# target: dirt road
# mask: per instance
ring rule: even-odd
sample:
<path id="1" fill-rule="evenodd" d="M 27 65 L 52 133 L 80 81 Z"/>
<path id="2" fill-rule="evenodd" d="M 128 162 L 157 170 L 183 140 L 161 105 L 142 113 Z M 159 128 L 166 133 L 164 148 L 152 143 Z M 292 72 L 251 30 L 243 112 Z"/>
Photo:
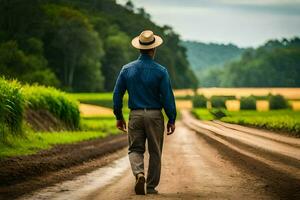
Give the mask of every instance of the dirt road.
<path id="1" fill-rule="evenodd" d="M 134 179 L 131 173 L 128 160 L 124 151 L 124 157 L 107 166 L 73 180 L 56 185 L 39 191 L 31 195 L 24 196 L 20 199 L 87 199 L 91 200 L 114 199 L 300 199 L 300 140 L 279 135 L 265 131 L 217 122 L 201 122 L 194 119 L 188 112 L 182 111 L 182 119 L 177 125 L 177 129 L 174 135 L 165 137 L 163 157 L 163 166 L 161 182 L 158 188 L 160 195 L 135 196 L 133 191 Z"/>

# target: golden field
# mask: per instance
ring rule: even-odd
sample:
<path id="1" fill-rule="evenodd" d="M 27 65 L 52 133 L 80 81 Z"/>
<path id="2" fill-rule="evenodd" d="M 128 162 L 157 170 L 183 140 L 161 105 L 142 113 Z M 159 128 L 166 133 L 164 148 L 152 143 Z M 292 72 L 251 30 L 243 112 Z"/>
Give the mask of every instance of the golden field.
<path id="1" fill-rule="evenodd" d="M 300 99 L 300 88 L 201 88 L 197 89 L 197 94 L 202 94 L 209 98 L 214 95 L 227 96 L 235 96 L 239 98 L 243 96 L 248 96 L 252 95 L 259 96 L 264 96 L 270 94 L 270 93 L 274 95 L 279 94 L 284 96 L 285 98 L 290 99 Z M 187 89 L 183 90 L 174 90 L 175 96 L 179 96 L 194 95 L 194 91 L 191 89 Z"/>
<path id="2" fill-rule="evenodd" d="M 81 115 L 81 116 L 86 117 L 103 116 L 109 116 L 107 117 L 113 116 L 113 112 L 112 109 L 104 107 L 97 106 L 93 105 L 85 104 L 81 103 L 79 107 Z"/>

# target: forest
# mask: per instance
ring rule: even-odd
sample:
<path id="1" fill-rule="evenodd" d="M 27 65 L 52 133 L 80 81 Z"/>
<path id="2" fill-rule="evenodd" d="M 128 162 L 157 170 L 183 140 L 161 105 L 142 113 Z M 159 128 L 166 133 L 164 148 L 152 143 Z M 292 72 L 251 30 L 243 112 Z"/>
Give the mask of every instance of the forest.
<path id="1" fill-rule="evenodd" d="M 194 88 L 198 86 L 197 80 L 187 61 L 186 49 L 180 45 L 180 36 L 169 26 L 161 27 L 152 22 L 149 14 L 142 8 L 136 8 L 130 0 L 124 7 L 116 4 L 115 0 L 11 0 L 0 0 L 0 75 L 4 76 L 9 79 L 16 79 L 23 83 L 37 84 L 56 87 L 69 92 L 87 92 L 112 91 L 117 76 L 122 66 L 138 57 L 138 53 L 130 44 L 131 39 L 137 35 L 143 30 L 150 29 L 164 38 L 164 44 L 158 51 L 156 60 L 168 69 L 174 88 Z"/>

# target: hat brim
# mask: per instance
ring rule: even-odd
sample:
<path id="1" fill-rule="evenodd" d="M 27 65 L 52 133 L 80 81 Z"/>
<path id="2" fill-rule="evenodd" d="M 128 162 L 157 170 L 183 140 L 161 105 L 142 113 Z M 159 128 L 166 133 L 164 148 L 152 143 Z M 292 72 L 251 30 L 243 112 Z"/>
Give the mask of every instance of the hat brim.
<path id="1" fill-rule="evenodd" d="M 138 36 L 133 39 L 132 39 L 131 43 L 134 48 L 146 50 L 148 49 L 152 49 L 157 47 L 161 45 L 163 43 L 163 39 L 160 36 L 154 35 L 155 39 L 155 42 L 153 44 L 149 45 L 144 45 L 140 44 L 139 40 L 139 36 Z"/>

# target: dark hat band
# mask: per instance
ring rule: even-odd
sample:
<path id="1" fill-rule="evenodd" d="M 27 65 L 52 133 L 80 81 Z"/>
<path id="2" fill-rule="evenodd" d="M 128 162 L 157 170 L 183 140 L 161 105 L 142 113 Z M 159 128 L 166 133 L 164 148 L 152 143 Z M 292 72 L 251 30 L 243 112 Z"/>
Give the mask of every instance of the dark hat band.
<path id="1" fill-rule="evenodd" d="M 142 45 L 150 45 L 154 43 L 155 43 L 155 36 L 154 39 L 152 41 L 148 42 L 143 42 L 139 40 L 139 43 Z"/>

